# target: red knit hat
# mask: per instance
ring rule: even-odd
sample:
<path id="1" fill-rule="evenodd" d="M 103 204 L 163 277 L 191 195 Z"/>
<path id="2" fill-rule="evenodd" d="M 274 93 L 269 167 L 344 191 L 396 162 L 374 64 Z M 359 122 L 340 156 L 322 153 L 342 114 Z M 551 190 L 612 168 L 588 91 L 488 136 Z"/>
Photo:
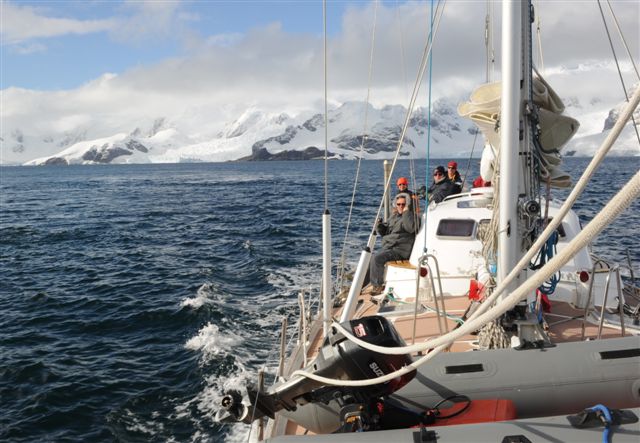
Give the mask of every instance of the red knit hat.
<path id="1" fill-rule="evenodd" d="M 404 177 L 400 177 L 397 181 L 397 186 L 403 184 L 408 186 L 408 182 L 407 178 Z"/>
<path id="2" fill-rule="evenodd" d="M 457 169 L 457 162 L 453 161 L 450 161 L 448 164 L 448 168 L 449 167 L 456 169 Z"/>

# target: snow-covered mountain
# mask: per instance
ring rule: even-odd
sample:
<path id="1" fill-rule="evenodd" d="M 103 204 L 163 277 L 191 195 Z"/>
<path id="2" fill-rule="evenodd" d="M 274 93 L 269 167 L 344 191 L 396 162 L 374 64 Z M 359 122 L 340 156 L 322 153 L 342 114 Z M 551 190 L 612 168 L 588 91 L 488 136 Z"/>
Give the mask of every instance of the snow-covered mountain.
<path id="1" fill-rule="evenodd" d="M 87 130 L 53 135 L 28 135 L 18 128 L 8 128 L 10 132 L 2 135 L 2 162 L 6 164 L 19 163 L 31 165 L 56 164 L 147 163 L 207 162 L 228 161 L 243 158 L 261 159 L 278 153 L 280 158 L 288 158 L 288 151 L 303 151 L 313 147 L 324 151 L 324 115 L 312 112 L 301 112 L 293 117 L 285 113 L 273 113 L 251 106 L 232 121 L 205 123 L 198 130 L 186 133 L 185 115 L 154 118 L 128 132 L 121 132 L 98 138 L 89 138 Z M 407 109 L 399 105 L 389 105 L 378 108 L 359 102 L 347 102 L 329 111 L 329 150 L 334 157 L 347 159 L 357 157 L 361 151 L 364 158 L 379 159 L 392 157 L 400 137 Z M 476 156 L 481 152 L 480 139 L 473 147 L 475 128 L 471 122 L 458 116 L 456 109 L 459 100 L 441 99 L 432 105 L 430 155 L 436 157 L 467 157 L 473 149 Z M 564 148 L 564 155 L 588 156 L 593 154 L 616 121 L 622 105 L 606 111 L 598 108 L 598 101 L 584 105 L 576 98 L 569 97 L 565 113 L 581 120 L 581 133 Z M 411 115 L 401 155 L 419 158 L 426 155 L 428 132 L 428 116 L 426 108 L 418 108 Z M 630 123 L 621 136 L 622 142 L 612 151 L 612 155 L 639 155 L 635 133 Z M 640 123 L 640 110 L 635 119 Z"/>

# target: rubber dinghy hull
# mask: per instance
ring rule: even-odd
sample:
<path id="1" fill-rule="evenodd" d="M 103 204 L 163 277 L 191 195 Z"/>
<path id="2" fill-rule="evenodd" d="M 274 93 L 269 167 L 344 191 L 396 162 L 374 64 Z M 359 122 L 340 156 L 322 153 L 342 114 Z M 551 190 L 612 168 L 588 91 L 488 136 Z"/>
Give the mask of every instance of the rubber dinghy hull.
<path id="1" fill-rule="evenodd" d="M 383 431 L 336 434 L 308 436 L 308 435 L 285 436 L 264 440 L 270 443 L 291 443 L 302 442 L 325 443 L 384 443 L 393 442 L 397 443 L 430 442 L 446 443 L 475 442 L 489 442 L 494 443 L 503 441 L 520 442 L 598 442 L 603 440 L 604 426 L 579 429 L 572 427 L 565 415 L 540 418 L 520 419 L 511 421 L 436 427 L 400 429 Z M 612 426 L 609 432 L 611 436 L 611 441 L 618 443 L 637 443 L 640 438 L 640 422 Z M 640 407 L 628 411 L 640 416 Z"/>
<path id="2" fill-rule="evenodd" d="M 632 336 L 623 338 L 558 344 L 551 348 L 519 350 L 508 349 L 457 353 L 442 353 L 420 368 L 413 381 L 392 396 L 409 407 L 427 408 L 452 395 L 464 395 L 472 399 L 502 398 L 514 401 L 519 418 L 546 416 L 573 413 L 599 403 L 611 408 L 627 408 L 640 406 L 640 337 Z"/>
<path id="3" fill-rule="evenodd" d="M 602 404 L 610 408 L 622 409 L 640 406 L 640 336 L 613 339 L 559 344 L 551 348 L 520 350 L 508 349 L 454 353 L 443 353 L 421 366 L 413 381 L 390 396 L 408 408 L 418 411 L 429 409 L 445 398 L 462 395 L 472 399 L 507 399 L 514 402 L 518 418 L 541 417 L 576 413 L 595 404 Z M 315 433 L 332 433 L 340 427 L 339 406 L 332 401 L 329 405 L 314 403 L 299 406 L 295 411 L 280 411 L 279 415 L 289 418 Z"/>

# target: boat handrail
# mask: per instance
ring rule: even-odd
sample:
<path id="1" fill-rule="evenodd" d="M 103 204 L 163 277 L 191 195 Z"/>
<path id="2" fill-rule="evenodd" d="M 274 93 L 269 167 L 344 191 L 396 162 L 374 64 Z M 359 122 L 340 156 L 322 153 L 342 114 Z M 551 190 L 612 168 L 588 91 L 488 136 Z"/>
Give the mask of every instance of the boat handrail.
<path id="1" fill-rule="evenodd" d="M 625 268 L 632 272 L 632 270 L 628 265 L 614 264 L 592 254 L 594 261 L 591 271 L 591 277 L 583 317 L 581 336 L 581 340 L 585 339 L 586 324 L 590 309 L 596 272 L 596 268 L 601 265 L 607 272 L 605 283 L 604 294 L 600 314 L 597 339 L 600 339 L 604 322 L 604 315 L 607 304 L 609 293 L 611 274 L 615 272 L 617 281 L 618 301 L 618 306 L 620 318 L 621 334 L 623 337 L 625 334 L 624 317 L 624 307 L 625 301 L 622 289 L 622 282 L 620 272 L 620 267 Z"/>
<path id="2" fill-rule="evenodd" d="M 448 325 L 446 320 L 447 316 L 442 285 L 438 260 L 433 254 L 428 254 L 424 253 L 420 258 L 416 267 L 416 289 L 414 315 L 413 323 L 412 344 L 415 344 L 416 329 L 417 323 L 417 315 L 419 303 L 419 293 L 418 289 L 420 277 L 421 269 L 422 266 L 426 266 L 429 280 L 434 301 L 439 330 L 441 335 L 449 332 Z M 439 286 L 439 293 L 436 293 L 434 278 L 434 274 L 428 259 L 432 259 L 435 264 L 436 271 L 435 275 Z M 442 315 L 438 303 L 438 294 L 439 294 L 442 307 Z"/>
<path id="3" fill-rule="evenodd" d="M 604 323 L 605 311 L 609 294 L 609 291 L 611 274 L 615 271 L 617 279 L 618 301 L 618 306 L 620 318 L 621 336 L 625 336 L 624 315 L 624 298 L 621 291 L 620 272 L 619 273 L 620 266 L 616 264 L 613 268 L 610 268 L 606 278 L 603 301 L 601 309 L 598 330 L 597 339 L 601 338 Z"/>

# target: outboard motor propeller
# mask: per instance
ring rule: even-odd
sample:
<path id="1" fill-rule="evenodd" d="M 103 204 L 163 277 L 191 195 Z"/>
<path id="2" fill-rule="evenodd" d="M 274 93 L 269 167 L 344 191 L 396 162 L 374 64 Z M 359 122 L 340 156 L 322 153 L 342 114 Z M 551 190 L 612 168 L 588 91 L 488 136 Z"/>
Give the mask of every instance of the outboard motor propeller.
<path id="1" fill-rule="evenodd" d="M 217 422 L 224 423 L 231 423 L 241 421 L 243 421 L 248 413 L 248 409 L 245 404 L 242 403 L 242 394 L 236 390 L 231 390 L 226 393 L 221 401 L 222 408 L 217 411 L 215 419 Z"/>
<path id="2" fill-rule="evenodd" d="M 275 413 L 283 409 L 294 412 L 298 406 L 314 402 L 328 404 L 333 401 L 337 401 L 340 408 L 354 403 L 367 404 L 380 397 L 389 395 L 408 383 L 415 375 L 415 370 L 387 382 L 364 387 L 350 387 L 326 385 L 306 377 L 298 377 L 263 391 L 247 386 L 248 400 L 243 403 L 238 391 L 230 391 L 224 397 L 221 403 L 222 408 L 216 415 L 216 420 L 222 422 L 241 421 L 247 423 L 266 415 L 273 418 Z M 348 340 L 343 334 L 332 328 L 315 360 L 305 368 L 306 371 L 329 378 L 349 380 L 362 380 L 376 378 L 388 374 L 408 365 L 412 362 L 410 355 L 387 355 L 365 349 Z M 371 316 L 342 323 L 343 327 L 362 340 L 375 345 L 387 347 L 400 347 L 406 345 L 390 322 L 382 316 Z M 250 414 L 248 405 L 256 405 L 256 410 Z"/>

